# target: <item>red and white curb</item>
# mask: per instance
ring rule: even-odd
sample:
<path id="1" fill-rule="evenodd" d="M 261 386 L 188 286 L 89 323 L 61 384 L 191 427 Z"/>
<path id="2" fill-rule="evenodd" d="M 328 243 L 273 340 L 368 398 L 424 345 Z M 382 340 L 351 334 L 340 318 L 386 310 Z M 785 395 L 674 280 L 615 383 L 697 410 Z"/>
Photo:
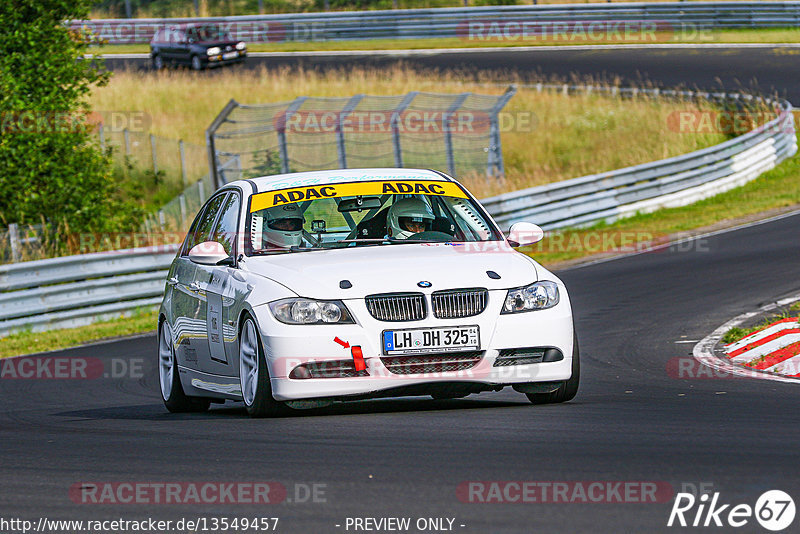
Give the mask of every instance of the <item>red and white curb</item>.
<path id="1" fill-rule="evenodd" d="M 715 348 L 726 332 L 732 328 L 740 325 L 752 317 L 786 306 L 800 299 L 799 294 L 762 307 L 758 310 L 741 314 L 722 325 L 694 346 L 693 355 L 699 362 L 712 368 L 738 376 L 796 383 L 800 382 L 800 325 L 797 319 L 785 319 L 771 324 L 759 331 L 755 332 L 736 342 L 725 346 L 721 354 L 715 353 Z"/>
<path id="2" fill-rule="evenodd" d="M 736 342 L 726 345 L 724 351 L 731 361 L 751 368 L 788 376 L 800 377 L 800 325 L 795 317 L 775 322 L 760 330 L 755 332 Z"/>

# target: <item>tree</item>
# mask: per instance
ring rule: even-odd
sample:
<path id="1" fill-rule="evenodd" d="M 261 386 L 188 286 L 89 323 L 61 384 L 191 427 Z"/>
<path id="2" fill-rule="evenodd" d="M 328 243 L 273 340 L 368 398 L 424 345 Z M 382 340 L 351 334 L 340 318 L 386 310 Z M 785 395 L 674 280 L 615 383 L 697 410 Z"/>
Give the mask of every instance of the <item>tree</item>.
<path id="1" fill-rule="evenodd" d="M 90 35 L 68 29 L 64 21 L 87 18 L 93 0 L 1 0 L 0 8 L 0 174 L 0 219 L 7 223 L 37 223 L 44 220 L 51 232 L 101 232 L 117 230 L 130 222 L 131 211 L 120 197 L 113 179 L 110 153 L 102 150 L 92 126 L 85 119 L 90 111 L 86 99 L 93 87 L 107 84 L 109 76 L 99 58 L 84 59 L 92 39 Z"/>

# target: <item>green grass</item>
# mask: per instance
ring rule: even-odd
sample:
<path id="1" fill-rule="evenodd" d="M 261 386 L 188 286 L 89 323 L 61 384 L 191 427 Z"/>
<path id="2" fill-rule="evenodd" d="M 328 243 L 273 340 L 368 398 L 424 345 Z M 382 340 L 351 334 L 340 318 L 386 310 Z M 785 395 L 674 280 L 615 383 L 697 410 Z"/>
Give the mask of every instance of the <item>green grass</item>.
<path id="1" fill-rule="evenodd" d="M 95 323 L 82 327 L 40 332 L 22 331 L 0 339 L 0 358 L 62 349 L 81 345 L 100 340 L 145 333 L 157 330 L 157 310 L 140 310 L 128 316 Z"/>
<path id="2" fill-rule="evenodd" d="M 664 209 L 648 214 L 640 214 L 609 224 L 598 224 L 585 229 L 567 231 L 547 237 L 538 244 L 522 249 L 538 261 L 546 265 L 553 265 L 607 251 L 604 241 L 613 245 L 627 245 L 629 249 L 637 243 L 662 242 L 670 235 L 710 226 L 728 220 L 755 215 L 759 213 L 800 204 L 800 158 L 796 155 L 748 184 L 684 207 Z"/>
<path id="3" fill-rule="evenodd" d="M 426 39 L 380 39 L 357 41 L 288 41 L 272 43 L 248 43 L 249 52 L 288 52 L 358 50 L 387 50 L 457 48 L 509 47 L 528 46 L 562 46 L 596 44 L 626 44 L 618 39 L 589 40 L 583 39 L 535 39 L 501 40 L 492 39 L 480 40 L 464 38 L 430 38 Z M 658 43 L 800 43 L 800 29 L 787 28 L 785 29 L 721 30 L 675 33 L 655 32 L 652 39 L 629 41 L 629 44 Z M 116 54 L 149 53 L 149 44 L 127 44 L 125 45 L 104 45 L 95 49 L 102 54 Z"/>

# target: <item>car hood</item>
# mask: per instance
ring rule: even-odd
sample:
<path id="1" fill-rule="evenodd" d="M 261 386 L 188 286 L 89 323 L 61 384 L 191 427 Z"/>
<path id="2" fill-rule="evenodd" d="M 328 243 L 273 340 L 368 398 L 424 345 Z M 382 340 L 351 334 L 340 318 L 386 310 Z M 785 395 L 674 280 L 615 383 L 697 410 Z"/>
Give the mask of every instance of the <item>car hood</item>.
<path id="1" fill-rule="evenodd" d="M 529 284 L 537 280 L 537 272 L 534 262 L 526 256 L 513 250 L 503 242 L 443 244 L 412 244 L 352 247 L 344 249 L 280 254 L 247 258 L 242 265 L 248 272 L 267 278 L 283 285 L 300 296 L 321 299 L 353 299 L 376 293 L 395 292 L 431 292 L 444 289 L 482 287 L 489 289 L 505 289 Z M 348 280 L 353 286 L 348 289 L 339 288 L 342 280 Z M 501 278 L 491 279 L 486 271 L 493 271 Z M 420 288 L 419 282 L 430 282 L 430 288 Z"/>

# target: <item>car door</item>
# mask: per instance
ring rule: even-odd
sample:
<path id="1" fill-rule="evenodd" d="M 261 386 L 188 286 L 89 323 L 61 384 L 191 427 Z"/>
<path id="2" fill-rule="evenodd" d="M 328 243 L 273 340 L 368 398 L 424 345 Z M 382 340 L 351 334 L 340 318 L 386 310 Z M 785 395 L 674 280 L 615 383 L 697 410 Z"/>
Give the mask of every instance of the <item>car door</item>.
<path id="1" fill-rule="evenodd" d="M 201 287 L 205 290 L 206 304 L 206 323 L 208 346 L 208 358 L 199 362 L 201 371 L 211 374 L 233 376 L 234 372 L 225 346 L 236 343 L 236 319 L 235 298 L 237 282 L 234 277 L 236 269 L 230 266 L 198 265 L 196 275 Z M 241 198 L 238 191 L 230 190 L 222 202 L 210 239 L 221 244 L 230 257 L 235 258 L 237 254 L 237 234 L 241 205 Z"/>
<path id="2" fill-rule="evenodd" d="M 185 292 L 187 301 L 183 307 L 183 313 L 175 316 L 182 320 L 180 326 L 184 333 L 184 337 L 190 340 L 185 342 L 191 350 L 184 350 L 191 354 L 193 368 L 202 368 L 202 363 L 208 359 L 208 333 L 206 325 L 207 311 L 207 303 L 206 286 L 207 280 L 202 266 L 191 261 L 188 256 L 190 250 L 195 246 L 211 239 L 213 227 L 227 193 L 222 193 L 216 195 L 209 200 L 198 219 L 193 232 L 187 238 L 187 242 L 182 252 L 181 260 L 187 262 L 185 273 L 192 275 L 184 280 L 178 277 L 177 284 Z"/>
<path id="3" fill-rule="evenodd" d="M 198 369 L 198 348 L 205 347 L 205 340 L 197 337 L 203 331 L 197 319 L 199 302 L 197 292 L 199 287 L 195 278 L 196 270 L 196 264 L 189 259 L 188 254 L 192 247 L 203 240 L 199 230 L 207 206 L 203 206 L 192 223 L 178 257 L 175 261 L 168 276 L 167 284 L 171 287 L 170 308 L 170 313 L 173 320 L 172 328 L 178 348 L 176 354 L 179 364 L 194 369 Z"/>
<path id="4" fill-rule="evenodd" d="M 181 52 L 186 46 L 186 37 L 185 32 L 181 29 L 176 27 L 172 27 L 165 30 L 165 37 L 163 47 L 163 54 L 165 59 L 172 63 L 181 63 Z"/>

